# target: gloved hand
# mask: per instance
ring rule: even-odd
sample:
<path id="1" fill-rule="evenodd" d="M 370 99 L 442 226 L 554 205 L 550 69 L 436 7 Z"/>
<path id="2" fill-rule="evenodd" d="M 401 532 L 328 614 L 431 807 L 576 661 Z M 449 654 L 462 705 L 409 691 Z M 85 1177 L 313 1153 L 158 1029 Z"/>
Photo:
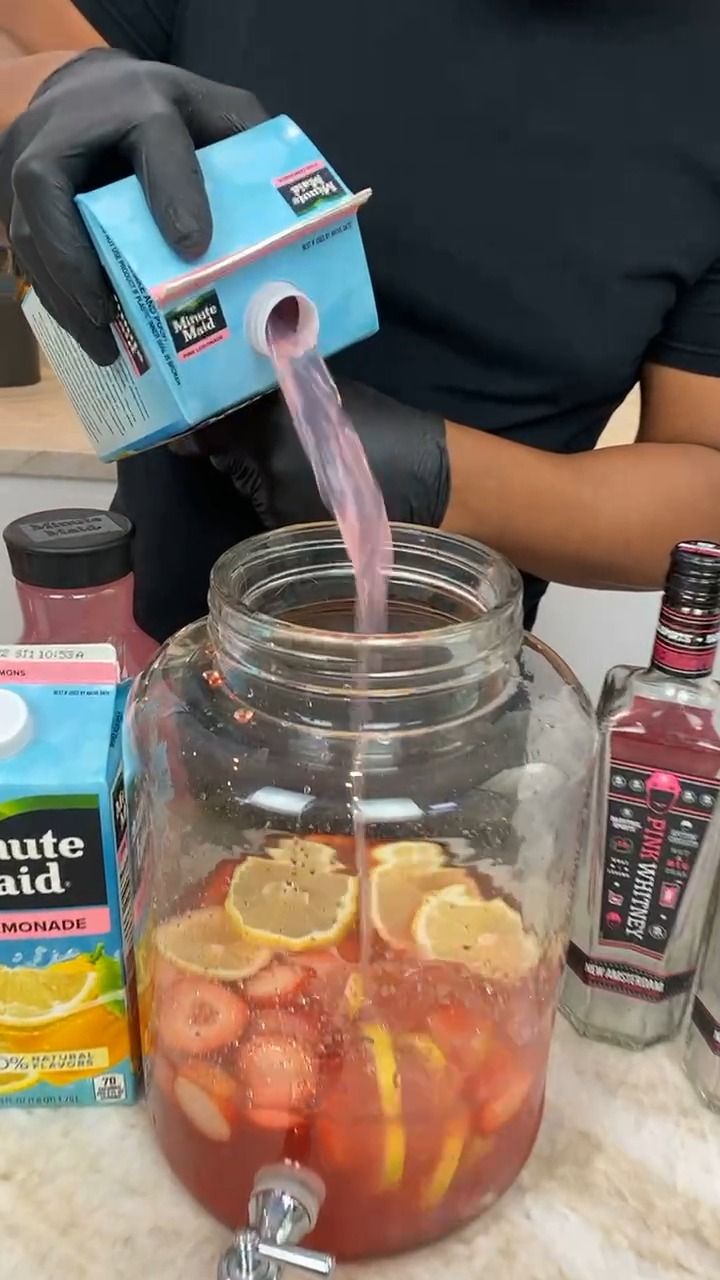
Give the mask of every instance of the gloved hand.
<path id="1" fill-rule="evenodd" d="M 78 191 L 90 189 L 134 169 L 142 184 L 156 222 L 171 246 L 188 260 L 206 252 L 212 235 L 211 215 L 194 147 L 210 144 L 267 118 L 256 99 L 248 92 L 209 81 L 169 65 L 141 61 L 121 51 L 92 50 L 64 65 L 45 81 L 28 108 L 0 138 L 0 221 L 6 226 L 19 269 L 32 282 L 43 304 L 99 364 L 113 363 L 118 351 L 108 327 L 114 315 L 114 304 L 101 267 L 72 198 Z"/>
<path id="2" fill-rule="evenodd" d="M 322 501 L 312 471 L 281 396 L 275 392 L 256 401 L 216 425 L 193 436 L 196 452 L 210 453 L 215 467 L 231 477 L 238 492 L 249 500 L 266 528 L 328 519 L 328 512 Z M 438 527 L 444 518 L 450 495 L 450 478 L 445 423 L 439 415 L 412 409 L 374 390 L 347 380 L 338 383 L 343 403 L 365 449 L 370 467 L 380 485 L 390 520 Z"/>

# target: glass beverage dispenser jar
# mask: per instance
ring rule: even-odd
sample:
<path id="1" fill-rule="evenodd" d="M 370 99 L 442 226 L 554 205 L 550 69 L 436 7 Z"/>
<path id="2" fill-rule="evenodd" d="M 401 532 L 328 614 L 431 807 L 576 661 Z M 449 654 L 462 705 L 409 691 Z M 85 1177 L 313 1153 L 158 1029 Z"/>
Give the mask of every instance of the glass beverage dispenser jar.
<path id="1" fill-rule="evenodd" d="M 317 524 L 264 534 L 226 553 L 213 570 L 209 618 L 178 633 L 136 685 L 127 725 L 131 846 L 135 877 L 139 994 L 149 1102 L 158 1140 L 174 1172 L 199 1201 L 233 1230 L 243 1224 L 257 1171 L 275 1163 L 277 1176 L 321 1188 L 308 1215 L 309 1243 L 347 1260 L 407 1249 L 434 1239 L 484 1210 L 514 1181 L 532 1148 L 541 1118 L 546 1069 L 594 741 L 592 710 L 571 673 L 547 647 L 522 635 L 520 577 L 504 560 L 469 540 L 404 526 L 394 528 L 395 563 L 390 580 L 390 634 L 363 638 L 352 634 L 353 578 L 337 528 Z M 252 1203 L 271 1195 L 272 1177 L 264 1173 Z M 236 1259 L 221 1275 L 256 1274 Z"/>

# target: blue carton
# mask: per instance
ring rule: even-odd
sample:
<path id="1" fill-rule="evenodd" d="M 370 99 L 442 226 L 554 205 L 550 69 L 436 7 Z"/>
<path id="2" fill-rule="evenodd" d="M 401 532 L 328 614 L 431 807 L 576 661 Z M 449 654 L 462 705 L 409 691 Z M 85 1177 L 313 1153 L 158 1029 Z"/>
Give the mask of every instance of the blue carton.
<path id="1" fill-rule="evenodd" d="M 287 297 L 296 298 L 311 321 L 321 356 L 327 357 L 374 333 L 379 325 L 357 214 L 371 192 L 351 193 L 310 140 L 285 116 L 198 151 L 213 216 L 214 234 L 207 255 L 190 265 L 178 257 L 163 239 L 152 218 L 137 178 L 131 177 L 77 197 L 77 203 L 119 303 L 115 334 L 121 357 L 111 368 L 98 369 L 47 313 L 32 290 L 23 301 L 26 316 L 101 459 L 111 461 L 167 442 L 271 390 L 277 384 L 265 340 L 265 323 L 272 307 Z"/>
<path id="2" fill-rule="evenodd" d="M 125 792 L 121 754 L 121 726 L 127 691 L 118 686 L 118 659 L 111 645 L 89 646 L 14 646 L 0 649 L 0 1107 L 131 1103 L 137 1096 L 140 1069 L 132 929 L 133 900 L 128 850 Z"/>

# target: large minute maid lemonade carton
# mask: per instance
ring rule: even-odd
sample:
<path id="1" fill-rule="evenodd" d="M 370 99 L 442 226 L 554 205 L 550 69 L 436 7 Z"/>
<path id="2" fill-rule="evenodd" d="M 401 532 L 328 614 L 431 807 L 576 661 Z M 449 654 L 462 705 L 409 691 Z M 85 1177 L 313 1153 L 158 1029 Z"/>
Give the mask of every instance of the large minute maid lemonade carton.
<path id="1" fill-rule="evenodd" d="M 98 369 L 46 312 L 33 291 L 27 293 L 23 306 L 28 320 L 100 457 L 108 461 L 162 444 L 261 395 L 277 384 L 264 335 L 268 311 L 285 297 L 301 298 L 312 313 L 318 349 L 325 358 L 377 331 L 377 315 L 357 214 L 372 192 L 351 193 L 313 144 L 288 117 L 278 117 L 198 152 L 213 217 L 213 237 L 207 254 L 191 265 L 179 258 L 163 239 L 151 215 L 139 182 L 134 176 L 77 197 L 78 206 L 113 289 L 118 307 L 114 330 L 120 357 L 110 368 Z"/>
<path id="2" fill-rule="evenodd" d="M 125 794 L 121 758 L 121 729 L 126 690 L 120 686 L 117 658 L 111 645 L 81 647 L 16 646 L 0 648 L 0 1106 L 126 1103 L 136 1099 L 138 1075 L 132 937 L 132 897 L 128 861 Z"/>

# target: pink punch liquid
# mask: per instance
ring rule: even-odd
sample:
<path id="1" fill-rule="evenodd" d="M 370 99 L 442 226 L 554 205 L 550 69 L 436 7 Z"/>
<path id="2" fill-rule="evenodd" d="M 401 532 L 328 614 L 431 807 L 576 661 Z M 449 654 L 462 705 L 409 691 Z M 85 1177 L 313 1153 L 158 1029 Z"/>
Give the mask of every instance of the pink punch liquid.
<path id="1" fill-rule="evenodd" d="M 16 581 L 16 590 L 23 617 L 23 628 L 19 644 L 70 644 L 111 643 L 117 651 L 122 678 L 134 677 L 148 665 L 157 650 L 157 644 L 138 627 L 133 618 L 133 574 L 114 583 L 84 590 L 51 591 Z"/>
<path id="2" fill-rule="evenodd" d="M 303 448 L 311 464 L 322 500 L 337 522 L 353 568 L 356 585 L 355 630 L 367 634 L 383 633 L 387 627 L 387 575 L 392 562 L 392 538 L 381 490 L 371 470 L 361 441 L 342 405 L 337 388 L 327 367 L 314 345 L 306 346 L 303 331 L 292 326 L 292 314 L 280 305 L 270 316 L 267 328 L 268 343 L 278 382 Z"/>
<path id="3" fill-rule="evenodd" d="M 267 327 L 268 343 L 278 382 L 302 446 L 312 466 L 320 496 L 337 523 L 353 569 L 356 589 L 355 630 L 362 634 L 378 634 L 387 630 L 388 606 L 388 576 L 392 563 L 392 536 L 382 493 L 372 472 L 361 440 L 343 409 L 339 393 L 326 364 L 297 323 L 300 311 L 280 306 L 270 316 Z M 354 704 L 353 718 L 356 737 L 350 782 L 356 863 L 360 879 L 360 945 L 362 967 L 367 971 L 372 941 L 367 844 L 362 806 L 364 794 L 364 730 L 369 727 L 369 708 L 366 696 L 359 696 Z M 369 650 L 359 647 L 357 681 L 360 688 L 366 686 L 370 660 Z"/>

